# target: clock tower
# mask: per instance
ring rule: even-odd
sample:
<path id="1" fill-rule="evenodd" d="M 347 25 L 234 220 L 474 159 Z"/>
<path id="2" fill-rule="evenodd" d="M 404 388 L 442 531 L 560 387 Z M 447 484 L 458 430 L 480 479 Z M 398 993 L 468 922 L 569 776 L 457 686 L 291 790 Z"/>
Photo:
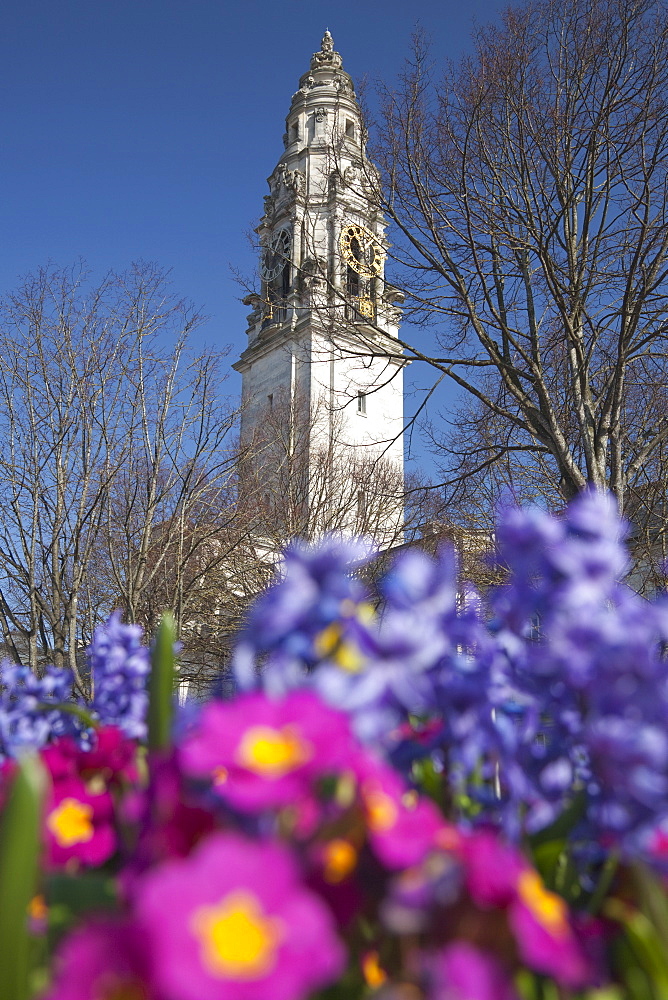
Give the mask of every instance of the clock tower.
<path id="1" fill-rule="evenodd" d="M 327 529 L 371 534 L 382 547 L 401 538 L 403 477 L 403 359 L 397 339 L 402 293 L 384 280 L 388 245 L 383 217 L 378 207 L 379 173 L 366 156 L 364 127 L 351 80 L 327 30 L 293 96 L 286 122 L 284 151 L 268 180 L 269 188 L 259 226 L 259 289 L 244 301 L 253 308 L 248 320 L 248 346 L 234 367 L 242 374 L 242 413 L 241 434 L 246 484 L 252 481 L 260 501 L 276 509 L 278 496 L 283 515 L 290 502 L 298 503 L 303 523 L 294 525 L 294 533 L 312 536 Z M 308 512 L 308 529 L 303 522 L 304 511 Z"/>

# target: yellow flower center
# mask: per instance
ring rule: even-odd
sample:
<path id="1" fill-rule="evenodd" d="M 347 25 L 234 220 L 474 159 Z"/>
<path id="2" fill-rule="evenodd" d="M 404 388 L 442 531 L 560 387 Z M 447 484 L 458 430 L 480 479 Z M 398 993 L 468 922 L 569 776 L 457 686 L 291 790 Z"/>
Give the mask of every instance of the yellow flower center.
<path id="1" fill-rule="evenodd" d="M 342 638 L 342 628 L 340 624 L 335 622 L 326 627 L 314 638 L 315 653 L 321 658 L 327 658 L 345 671 L 351 673 L 356 673 L 360 671 L 364 663 L 364 657 L 354 642 Z"/>
<path id="2" fill-rule="evenodd" d="M 249 728 L 244 734 L 237 749 L 236 758 L 237 762 L 249 770 L 267 778 L 277 779 L 301 766 L 313 757 L 313 747 L 301 737 L 294 726 L 286 726 L 281 729 L 276 729 L 268 726 L 258 725 Z"/>
<path id="3" fill-rule="evenodd" d="M 519 896 L 541 925 L 552 934 L 556 936 L 562 936 L 568 931 L 567 908 L 565 901 L 554 893 L 546 889 L 538 873 L 527 869 L 520 875 L 518 883 Z"/>
<path id="4" fill-rule="evenodd" d="M 357 852 L 350 842 L 341 838 L 337 838 L 329 842 L 325 847 L 323 853 L 324 867 L 323 874 L 326 881 L 331 884 L 335 884 L 344 880 L 355 868 L 357 861 Z"/>
<path id="5" fill-rule="evenodd" d="M 48 915 L 48 908 L 46 904 L 45 898 L 42 894 L 38 894 L 33 896 L 28 905 L 28 914 L 31 919 L 40 921 L 45 920 Z"/>
<path id="6" fill-rule="evenodd" d="M 341 614 L 348 618 L 353 617 L 363 624 L 372 624 L 376 618 L 376 613 L 373 605 L 369 602 L 364 601 L 357 604 L 349 599 L 345 599 L 340 605 Z"/>
<path id="7" fill-rule="evenodd" d="M 408 810 L 412 811 L 416 809 L 419 804 L 419 797 L 418 792 L 414 789 L 410 789 L 403 794 L 401 798 L 401 802 Z"/>
<path id="8" fill-rule="evenodd" d="M 367 788 L 363 792 L 367 821 L 370 829 L 376 832 L 382 832 L 392 828 L 396 823 L 398 816 L 398 808 L 396 802 L 388 795 L 378 788 Z"/>
<path id="9" fill-rule="evenodd" d="M 271 970 L 275 963 L 278 947 L 284 936 L 282 920 L 264 915 L 260 901 L 253 894 L 240 890 L 229 894 L 216 905 L 200 907 L 192 916 L 191 927 L 200 944 L 202 964 L 210 974 L 219 978 L 245 981 L 262 978 Z"/>
<path id="10" fill-rule="evenodd" d="M 49 815 L 47 819 L 47 825 L 60 847 L 70 847 L 76 844 L 90 841 L 94 834 L 94 827 L 92 822 L 93 810 L 91 806 L 73 798 L 65 798 L 59 804 Z"/>
<path id="11" fill-rule="evenodd" d="M 379 954 L 376 950 L 365 953 L 362 962 L 362 970 L 366 984 L 373 989 L 377 988 L 387 981 L 387 975 L 381 967 L 379 963 Z"/>

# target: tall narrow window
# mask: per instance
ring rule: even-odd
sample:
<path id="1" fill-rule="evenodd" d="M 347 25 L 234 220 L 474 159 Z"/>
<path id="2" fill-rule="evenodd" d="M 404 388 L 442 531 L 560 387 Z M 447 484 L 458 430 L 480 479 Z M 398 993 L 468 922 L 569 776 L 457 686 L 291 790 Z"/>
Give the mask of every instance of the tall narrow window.
<path id="1" fill-rule="evenodd" d="M 282 271 L 281 278 L 280 291 L 282 298 L 286 298 L 290 290 L 291 266 L 290 261 L 287 259 Z"/>
<path id="2" fill-rule="evenodd" d="M 359 273 L 349 266 L 347 268 L 347 293 L 350 298 L 357 298 L 360 293 L 360 277 Z"/>
<path id="3" fill-rule="evenodd" d="M 345 130 L 345 134 L 347 137 L 354 138 L 355 132 L 355 128 L 353 120 L 346 120 Z"/>
<path id="4" fill-rule="evenodd" d="M 358 390 L 357 399 L 357 413 L 361 415 L 366 415 L 366 393 Z"/>

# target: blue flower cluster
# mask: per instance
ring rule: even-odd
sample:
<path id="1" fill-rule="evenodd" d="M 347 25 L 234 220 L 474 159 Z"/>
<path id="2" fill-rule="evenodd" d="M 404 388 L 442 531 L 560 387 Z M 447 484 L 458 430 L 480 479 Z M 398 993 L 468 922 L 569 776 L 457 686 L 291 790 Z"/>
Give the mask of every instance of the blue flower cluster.
<path id="1" fill-rule="evenodd" d="M 87 742 L 88 731 L 83 721 L 67 709 L 79 705 L 104 725 L 115 725 L 131 738 L 145 737 L 148 700 L 146 685 L 150 666 L 150 651 L 141 643 L 142 629 L 135 625 L 124 625 L 120 620 L 120 613 L 116 612 L 103 624 L 96 629 L 88 654 L 94 696 L 91 705 L 74 697 L 74 679 L 70 670 L 47 666 L 42 677 L 37 677 L 29 668 L 6 661 L 0 664 L 0 762 L 7 757 L 15 757 L 26 749 L 37 749 L 59 736 L 70 735 L 79 742 Z"/>
<path id="2" fill-rule="evenodd" d="M 260 680 L 260 670 L 264 686 L 277 694 L 300 684 L 303 676 L 321 660 L 326 648 L 341 648 L 344 635 L 355 629 L 365 596 L 363 586 L 352 575 L 352 570 L 366 560 L 370 553 L 369 547 L 361 542 L 331 536 L 316 547 L 297 542 L 285 549 L 280 580 L 268 589 L 256 602 L 233 653 L 233 667 L 236 678 L 242 688 L 254 687 Z"/>
<path id="3" fill-rule="evenodd" d="M 29 668 L 5 661 L 0 664 L 0 761 L 10 757 L 17 757 L 23 750 L 40 748 L 53 738 L 64 735 L 79 736 L 80 725 L 73 715 L 64 713 L 58 706 L 72 699 L 73 679 L 70 671 L 48 666 L 40 679 Z"/>
<path id="4" fill-rule="evenodd" d="M 587 492 L 571 504 L 561 520 L 542 513 L 512 511 L 500 520 L 498 535 L 501 557 L 512 569 L 510 584 L 496 595 L 493 604 L 501 625 L 498 635 L 515 652 L 508 657 L 507 675 L 525 709 L 521 735 L 514 753 L 524 779 L 523 802 L 528 808 L 525 821 L 529 830 L 538 829 L 555 819 L 577 790 L 587 799 L 586 817 L 600 843 L 631 847 L 668 814 L 668 662 L 665 653 L 668 636 L 668 603 L 664 597 L 648 603 L 618 580 L 628 567 L 623 528 L 611 497 Z"/>
<path id="5" fill-rule="evenodd" d="M 624 529 L 612 497 L 587 490 L 558 518 L 538 509 L 506 508 L 500 512 L 497 528 L 498 556 L 507 581 L 487 596 L 486 605 L 470 590 L 460 591 L 453 554 L 445 549 L 435 560 L 414 549 L 401 555 L 381 584 L 377 611 L 352 575 L 351 557 L 359 561 L 360 551 L 328 540 L 316 551 L 293 547 L 287 555 L 283 577 L 257 604 L 235 653 L 235 670 L 241 687 L 262 685 L 272 693 L 299 686 L 314 686 L 335 705 L 352 713 L 358 733 L 365 739 L 382 739 L 397 763 L 409 766 L 418 753 L 430 758 L 451 788 L 477 804 L 470 812 L 484 822 L 502 823 L 512 836 L 545 828 L 575 801 L 584 801 L 583 830 L 603 845 L 636 850 L 651 844 L 655 830 L 668 829 L 668 659 L 668 603 L 662 598 L 650 604 L 619 581 L 628 568 Z"/>
<path id="6" fill-rule="evenodd" d="M 142 643 L 143 631 L 140 626 L 122 624 L 119 612 L 114 612 L 106 623 L 96 628 L 88 654 L 93 686 L 92 711 L 104 724 L 118 726 L 128 737 L 142 739 L 146 736 L 146 720 L 148 704 L 147 679 L 150 669 L 150 652 Z"/>

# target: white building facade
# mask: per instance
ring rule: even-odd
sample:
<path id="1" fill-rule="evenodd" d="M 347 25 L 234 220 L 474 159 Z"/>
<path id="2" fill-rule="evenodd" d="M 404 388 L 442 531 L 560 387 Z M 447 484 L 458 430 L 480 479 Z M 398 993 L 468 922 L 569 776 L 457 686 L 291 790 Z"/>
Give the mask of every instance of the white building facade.
<path id="1" fill-rule="evenodd" d="M 385 484 L 395 482 L 395 497 L 387 497 L 386 512 L 376 523 L 375 533 L 381 545 L 397 540 L 402 521 L 403 449 L 403 356 L 397 340 L 402 294 L 384 279 L 387 248 L 384 219 L 377 206 L 378 173 L 367 158 L 361 116 L 350 76 L 345 72 L 328 31 L 295 92 L 286 121 L 285 149 L 268 181 L 269 190 L 259 228 L 261 290 L 244 300 L 254 308 L 248 319 L 248 346 L 234 367 L 242 374 L 242 411 L 241 440 L 251 462 L 260 460 L 267 477 L 299 448 L 310 477 L 326 455 L 337 471 L 332 477 L 332 491 L 341 493 L 341 476 L 364 475 L 364 488 L 359 490 L 357 515 L 350 512 L 344 527 L 353 531 L 360 526 L 360 509 L 370 488 L 369 470 L 373 466 Z"/>

